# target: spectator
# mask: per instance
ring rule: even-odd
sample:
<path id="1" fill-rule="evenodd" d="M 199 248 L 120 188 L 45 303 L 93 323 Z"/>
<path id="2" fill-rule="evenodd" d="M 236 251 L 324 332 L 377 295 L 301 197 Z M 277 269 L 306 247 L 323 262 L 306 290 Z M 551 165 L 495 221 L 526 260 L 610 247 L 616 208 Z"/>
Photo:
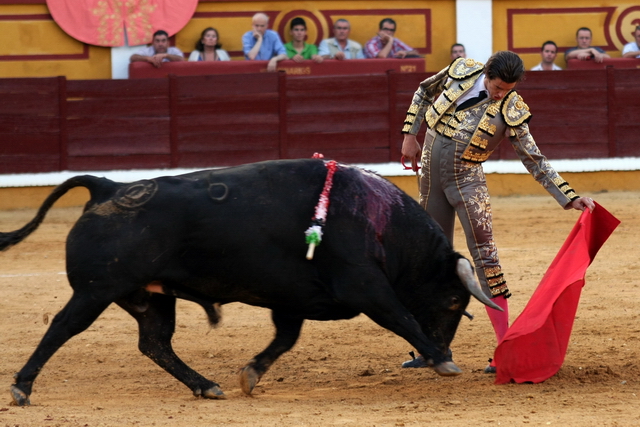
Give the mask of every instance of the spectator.
<path id="1" fill-rule="evenodd" d="M 334 24 L 333 30 L 334 34 L 333 38 L 322 40 L 319 46 L 319 55 L 326 59 L 334 59 L 338 60 L 351 59 L 364 59 L 362 47 L 360 44 L 352 40 L 348 39 L 350 32 L 350 23 L 345 19 L 338 19 Z"/>
<path id="2" fill-rule="evenodd" d="M 598 47 L 591 47 L 592 33 L 590 29 L 585 27 L 583 27 L 577 30 L 576 36 L 577 46 L 566 50 L 564 55 L 566 61 L 572 59 L 587 60 L 593 58 L 596 63 L 602 63 L 605 58 L 610 58 L 610 56 L 602 49 Z"/>
<path id="3" fill-rule="evenodd" d="M 318 54 L 318 50 L 316 46 L 305 42 L 307 35 L 307 29 L 305 19 L 297 17 L 290 22 L 290 33 L 292 40 L 284 45 L 288 58 L 292 59 L 297 62 L 311 59 L 318 63 L 323 62 L 323 57 Z"/>
<path id="4" fill-rule="evenodd" d="M 287 58 L 286 51 L 279 36 L 275 31 L 268 29 L 269 17 L 263 13 L 256 13 L 252 19 L 252 30 L 245 33 L 242 38 L 243 48 L 246 60 L 268 60 L 267 70 L 271 72 L 276 71 L 278 62 Z"/>
<path id="5" fill-rule="evenodd" d="M 184 55 L 178 48 L 169 46 L 169 36 L 167 32 L 163 30 L 158 30 L 153 35 L 152 41 L 151 45 L 140 49 L 130 57 L 130 62 L 148 62 L 158 68 L 161 68 L 163 62 L 177 62 L 184 61 Z"/>
<path id="6" fill-rule="evenodd" d="M 536 71 L 563 70 L 554 63 L 555 59 L 557 55 L 557 46 L 555 42 L 551 41 L 547 41 L 542 45 L 541 52 L 541 56 L 542 62 L 537 65 L 530 70 L 532 71 Z"/>
<path id="7" fill-rule="evenodd" d="M 636 26 L 634 34 L 635 42 L 630 42 L 624 46 L 622 52 L 622 56 L 626 58 L 640 58 L 640 25 Z"/>
<path id="8" fill-rule="evenodd" d="M 464 45 L 459 43 L 457 43 L 452 45 L 450 53 L 450 57 L 451 61 L 452 61 L 458 58 L 466 58 L 466 53 Z"/>
<path id="9" fill-rule="evenodd" d="M 200 38 L 195 46 L 195 50 L 190 53 L 189 61 L 230 61 L 229 55 L 225 50 L 221 49 L 221 45 L 219 41 L 218 31 L 212 27 L 208 27 L 203 30 Z"/>
<path id="10" fill-rule="evenodd" d="M 420 56 L 418 52 L 394 37 L 396 30 L 396 22 L 390 18 L 384 18 L 379 24 L 379 33 L 366 43 L 364 50 L 365 57 L 370 58 L 395 58 L 416 57 Z"/>

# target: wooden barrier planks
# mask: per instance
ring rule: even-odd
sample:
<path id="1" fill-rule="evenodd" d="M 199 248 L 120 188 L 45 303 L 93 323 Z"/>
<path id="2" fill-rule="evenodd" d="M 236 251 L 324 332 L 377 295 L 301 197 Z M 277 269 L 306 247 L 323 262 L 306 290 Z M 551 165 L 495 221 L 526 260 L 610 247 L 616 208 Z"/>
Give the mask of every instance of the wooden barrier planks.
<path id="1" fill-rule="evenodd" d="M 325 157 L 344 162 L 386 162 L 389 158 L 388 82 L 386 74 L 362 76 L 325 76 L 299 77 L 287 81 L 287 125 L 290 157 L 309 157 L 315 152 L 321 152 Z"/>
<path id="2" fill-rule="evenodd" d="M 69 170 L 121 169 L 170 167 L 170 154 L 169 133 L 171 117 L 169 111 L 168 85 L 166 80 L 153 80 L 149 79 L 134 82 L 125 80 L 71 80 L 67 82 L 67 118 L 66 123 Z"/>
<path id="3" fill-rule="evenodd" d="M 184 77 L 173 77 L 176 83 L 175 106 L 176 145 L 178 154 L 177 167 L 185 167 L 226 166 L 255 161 L 278 158 L 281 138 L 280 127 L 280 109 L 279 76 L 273 72 L 247 75 L 215 75 Z"/>
<path id="4" fill-rule="evenodd" d="M 419 83 L 431 74 L 390 72 L 385 74 L 299 77 L 290 78 L 283 73 L 232 74 L 199 76 L 173 76 L 163 79 L 68 81 L 63 77 L 47 79 L 0 79 L 0 173 L 44 172 L 62 170 L 95 170 L 225 166 L 276 158 L 308 158 L 315 152 L 348 163 L 377 163 L 399 161 L 402 136 L 400 132 L 411 99 Z M 640 128 L 640 90 L 637 84 L 640 70 L 607 68 L 598 70 L 571 70 L 559 72 L 530 72 L 517 88 L 532 111 L 531 131 L 542 152 L 551 159 L 602 158 L 620 156 L 640 156 L 640 146 L 636 141 Z M 505 143 L 492 155 L 491 160 L 517 158 L 509 143 Z M 423 140 L 424 126 L 418 140 Z"/>
<path id="5" fill-rule="evenodd" d="M 606 70 L 584 70 L 576 71 L 568 70 L 560 72 L 545 71 L 527 72 L 525 80 L 518 85 L 517 90 L 531 109 L 532 118 L 529 123 L 530 131 L 543 154 L 550 158 L 597 158 L 608 157 L 608 107 Z M 513 159 L 517 158 L 509 143 L 500 146 L 500 159 Z"/>
<path id="6" fill-rule="evenodd" d="M 613 93 L 612 110 L 610 117 L 613 124 L 613 136 L 616 146 L 616 156 L 623 157 L 639 156 L 640 114 L 640 94 L 639 75 L 638 70 L 626 69 L 614 69 L 614 76 L 615 84 Z"/>
<path id="7" fill-rule="evenodd" d="M 27 170 L 34 172 L 46 172 L 60 170 L 60 128 L 59 124 L 60 116 L 60 91 L 58 78 L 37 78 L 35 79 L 0 79 L 0 148 L 0 170 L 4 173 L 17 173 Z"/>

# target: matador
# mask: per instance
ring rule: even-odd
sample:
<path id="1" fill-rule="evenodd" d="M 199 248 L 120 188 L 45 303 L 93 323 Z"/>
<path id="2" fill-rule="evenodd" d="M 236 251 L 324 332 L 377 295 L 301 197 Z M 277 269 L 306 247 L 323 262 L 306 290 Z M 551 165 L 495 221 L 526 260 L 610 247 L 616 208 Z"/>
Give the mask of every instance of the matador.
<path id="1" fill-rule="evenodd" d="M 402 131 L 405 135 L 402 150 L 403 157 L 411 159 L 413 168 L 417 171 L 420 153 L 420 204 L 440 224 L 452 244 L 456 213 L 466 236 L 466 241 L 482 288 L 504 311 L 486 307 L 499 343 L 508 328 L 508 309 L 507 298 L 511 295 L 501 267 L 492 229 L 492 212 L 482 163 L 487 160 L 503 139 L 507 138 L 528 171 L 556 200 L 564 209 L 593 210 L 594 206 L 592 199 L 578 196 L 565 180 L 552 168 L 547 159 L 539 150 L 529 130 L 530 109 L 514 88 L 524 75 L 524 65 L 518 55 L 509 51 L 496 52 L 485 64 L 472 59 L 458 58 L 438 73 L 420 83 L 407 113 Z M 421 357 L 404 363 L 403 367 L 426 367 L 428 362 Z M 422 151 L 416 137 L 424 119 L 427 129 Z M 491 361 L 484 372 L 495 373 L 496 368 Z"/>

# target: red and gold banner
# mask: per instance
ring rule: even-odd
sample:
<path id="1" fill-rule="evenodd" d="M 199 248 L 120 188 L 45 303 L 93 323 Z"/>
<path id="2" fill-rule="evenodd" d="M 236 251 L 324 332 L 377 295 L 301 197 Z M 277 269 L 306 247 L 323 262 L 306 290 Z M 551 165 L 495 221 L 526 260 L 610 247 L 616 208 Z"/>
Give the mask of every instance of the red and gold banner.
<path id="1" fill-rule="evenodd" d="M 56 23 L 71 37 L 88 44 L 100 46 L 123 46 L 125 42 L 125 29 L 127 34 L 128 44 L 132 46 L 150 43 L 154 32 L 158 30 L 164 30 L 171 36 L 183 28 L 193 16 L 199 0 L 47 0 L 47 6 Z"/>

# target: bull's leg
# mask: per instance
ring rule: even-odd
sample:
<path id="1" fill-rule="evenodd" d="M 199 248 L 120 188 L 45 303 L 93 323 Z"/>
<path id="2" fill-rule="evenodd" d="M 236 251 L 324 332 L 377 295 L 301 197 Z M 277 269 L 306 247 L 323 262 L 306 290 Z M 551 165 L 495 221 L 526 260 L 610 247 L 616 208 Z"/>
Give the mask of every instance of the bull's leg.
<path id="1" fill-rule="evenodd" d="M 362 273 L 351 279 L 346 278 L 334 287 L 337 299 L 342 303 L 348 306 L 361 311 L 379 325 L 393 332 L 406 340 L 416 348 L 425 358 L 433 360 L 433 369 L 439 374 L 445 376 L 459 375 L 462 371 L 453 363 L 447 349 L 438 347 L 432 338 L 439 339 L 435 337 L 426 337 L 419 324 L 411 313 L 398 299 L 387 279 L 382 273 L 372 276 L 371 273 L 359 272 Z M 350 292 L 340 292 L 349 288 Z M 359 287 L 354 291 L 354 285 Z"/>
<path id="2" fill-rule="evenodd" d="M 221 317 L 220 304 L 193 294 L 194 293 L 187 293 L 164 283 L 155 280 L 154 282 L 150 283 L 145 287 L 146 291 L 154 293 L 159 293 L 173 296 L 177 298 L 197 303 L 204 309 L 208 317 L 209 323 L 212 327 L 216 327 L 220 323 Z"/>
<path id="3" fill-rule="evenodd" d="M 72 337 L 87 329 L 109 305 L 111 301 L 101 300 L 87 296 L 83 296 L 75 293 L 66 305 L 54 318 L 49 328 L 34 352 L 24 367 L 15 376 L 15 383 L 11 387 L 11 393 L 16 406 L 30 405 L 29 397 L 32 391 L 33 383 L 43 367 L 53 354 L 66 342 Z"/>
<path id="4" fill-rule="evenodd" d="M 175 353 L 172 347 L 171 340 L 175 330 L 175 307 L 176 299 L 172 296 L 157 294 L 151 294 L 145 302 L 146 309 L 142 311 L 135 308 L 139 303 L 133 304 L 128 300 L 117 301 L 118 305 L 124 309 L 137 320 L 139 327 L 139 349 L 145 355 L 192 390 L 195 396 L 201 396 L 214 399 L 225 399 L 224 394 L 218 384 L 207 379 L 186 365 Z M 140 297 L 136 293 L 135 297 Z"/>
<path id="5" fill-rule="evenodd" d="M 293 317 L 280 312 L 272 311 L 272 320 L 276 328 L 275 337 L 265 350 L 254 357 L 240 372 L 240 384 L 242 389 L 245 394 L 250 394 L 263 375 L 275 361 L 279 357 L 293 347 L 297 340 L 304 320 L 298 317 Z"/>

